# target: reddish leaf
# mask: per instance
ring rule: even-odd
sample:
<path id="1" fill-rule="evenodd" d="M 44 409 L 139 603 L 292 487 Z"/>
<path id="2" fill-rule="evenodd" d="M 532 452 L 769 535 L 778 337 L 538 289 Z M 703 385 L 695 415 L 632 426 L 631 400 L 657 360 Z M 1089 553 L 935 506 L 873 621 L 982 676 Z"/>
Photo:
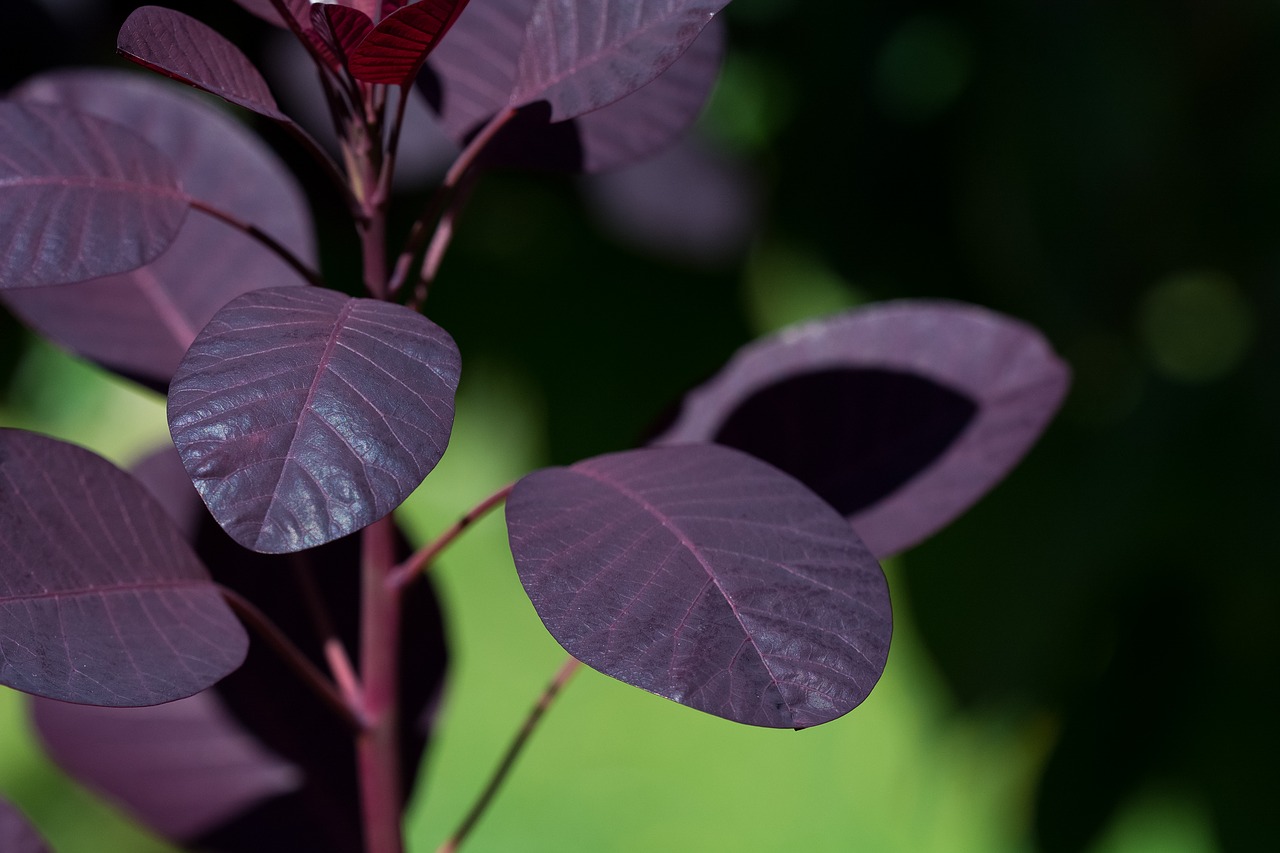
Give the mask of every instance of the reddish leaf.
<path id="1" fill-rule="evenodd" d="M 312 5 L 310 15 L 310 20 L 314 31 L 328 52 L 332 53 L 340 66 L 346 66 L 353 51 L 367 36 L 373 29 L 373 22 L 367 14 L 351 7 L 328 3 Z"/>
<path id="2" fill-rule="evenodd" d="M 163 510 L 131 477 L 89 451 L 48 438 L 15 430 L 0 430 L 0 569 L 0 683 L 29 693 L 72 702 L 112 706 L 142 706 L 171 701 L 203 690 L 238 667 L 246 654 L 247 637 L 197 558 Z"/>
<path id="3" fill-rule="evenodd" d="M 743 348 L 716 377 L 686 396 L 680 416 L 657 443 L 715 441 L 747 451 L 798 477 L 844 513 L 873 552 L 882 558 L 914 545 L 950 522 L 1002 479 L 1038 438 L 1063 400 L 1069 381 L 1068 369 L 1033 328 L 979 307 L 940 302 L 902 301 L 872 306 L 793 328 Z"/>
<path id="4" fill-rule="evenodd" d="M 136 818 L 168 839 L 188 844 L 266 798 L 292 792 L 301 786 L 301 774 L 295 766 L 268 751 L 237 724 L 214 691 L 205 691 L 188 698 L 149 708 L 100 708 L 39 699 L 32 706 L 37 730 L 52 760 L 80 782 L 126 808 Z"/>
<path id="5" fill-rule="evenodd" d="M 60 107 L 0 102 L 0 136 L 7 142 L 0 158 L 0 289 L 75 282 L 134 269 L 152 261 L 173 242 L 185 218 L 189 204 L 166 158 L 132 131 L 118 125 Z"/>
<path id="6" fill-rule="evenodd" d="M 277 554 L 312 547 L 358 530 L 392 511 L 422 480 L 443 454 L 452 427 L 454 394 L 459 376 L 459 357 L 451 337 L 434 323 L 403 306 L 312 288 L 258 290 L 231 301 L 199 334 L 170 386 L 169 417 L 171 431 L 186 468 L 214 516 L 235 540 L 251 550 Z"/>
<path id="7" fill-rule="evenodd" d="M 615 678 L 706 712 L 752 725 L 802 728 L 826 722 L 851 710 L 868 696 L 886 663 L 891 630 L 889 592 L 879 566 L 841 517 L 803 485 L 769 465 L 732 449 L 707 444 L 623 452 L 533 473 L 519 482 L 507 503 L 510 544 L 523 585 L 549 632 L 575 657 Z"/>
<path id="8" fill-rule="evenodd" d="M 359 45 L 351 56 L 348 67 L 353 76 L 365 82 L 392 85 L 406 85 L 413 81 L 426 58 L 452 26 L 467 4 L 466 0 L 420 0 L 396 10 L 379 22 L 373 30 Z"/>
<path id="9" fill-rule="evenodd" d="M 5 291 L 1 297 L 22 319 L 50 339 L 109 368 L 164 389 L 196 334 L 228 300 L 248 290 L 303 282 L 272 252 L 222 223 L 198 214 L 187 220 L 174 244 L 155 261 L 130 273 L 57 288 L 28 288 Z M 170 158 L 186 191 L 255 225 L 307 260 L 314 258 L 309 211 L 303 194 L 289 172 L 258 137 L 195 94 L 150 77 L 100 69 L 89 71 L 64 71 L 33 78 L 12 94 L 27 103 L 55 103 L 125 124 Z"/>
<path id="10" fill-rule="evenodd" d="M 587 113 L 635 92 L 659 75 L 678 58 L 728 0 L 600 0 L 589 4 L 572 0 L 539 0 L 527 25 L 524 45 L 518 60 L 515 91 L 510 102 L 513 107 L 544 99 L 551 104 L 551 121 L 559 121 Z"/>
<path id="11" fill-rule="evenodd" d="M 120 52 L 137 63 L 270 118 L 288 122 L 288 118 L 279 109 L 264 79 L 244 54 L 232 43 L 206 25 L 182 13 L 156 6 L 143 6 L 134 11 L 121 26 L 117 47 Z"/>
<path id="12" fill-rule="evenodd" d="M 0 851 L 7 853 L 49 853 L 50 849 L 23 815 L 11 804 L 0 797 Z"/>

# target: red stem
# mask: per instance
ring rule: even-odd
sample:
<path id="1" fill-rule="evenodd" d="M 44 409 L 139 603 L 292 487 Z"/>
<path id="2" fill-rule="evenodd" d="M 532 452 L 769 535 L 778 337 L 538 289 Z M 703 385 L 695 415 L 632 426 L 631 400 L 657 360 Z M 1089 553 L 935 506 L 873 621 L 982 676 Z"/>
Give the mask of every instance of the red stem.
<path id="1" fill-rule="evenodd" d="M 410 582 L 419 574 L 425 571 L 436 557 L 463 532 L 489 512 L 504 502 L 514 487 L 513 483 L 504 486 L 480 502 L 436 538 L 421 548 L 393 570 L 388 577 L 388 584 L 395 589 L 400 589 Z"/>
<path id="2" fill-rule="evenodd" d="M 356 740 L 357 759 L 366 841 L 366 853 L 402 853 L 401 812 L 403 803 L 398 734 L 398 651 L 400 639 L 400 596 L 385 581 L 395 562 L 395 526 L 389 515 L 363 530 L 362 537 L 362 566 L 360 673 L 364 715 L 368 723 Z"/>

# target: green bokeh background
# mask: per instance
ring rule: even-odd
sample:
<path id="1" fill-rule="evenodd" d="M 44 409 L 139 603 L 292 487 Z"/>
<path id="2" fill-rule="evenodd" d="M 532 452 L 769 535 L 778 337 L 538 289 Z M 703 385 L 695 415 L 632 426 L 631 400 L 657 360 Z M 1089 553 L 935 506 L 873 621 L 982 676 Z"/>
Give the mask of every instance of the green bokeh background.
<path id="1" fill-rule="evenodd" d="M 427 538 L 492 489 L 535 467 L 631 446 L 654 416 L 750 338 L 788 322 L 876 299 L 936 296 L 976 302 L 1037 325 L 1072 365 L 1076 381 L 1064 411 L 1022 466 L 975 509 L 934 539 L 887 565 L 897 620 L 888 669 L 867 703 L 836 723 L 799 733 L 736 728 L 584 670 L 566 690 L 466 849 L 477 851 L 1162 851 L 1269 850 L 1280 833 L 1274 800 L 1280 658 L 1280 564 L 1271 525 L 1277 510 L 1275 324 L 1280 281 L 1280 2 L 1106 2 L 733 0 L 727 69 L 699 133 L 756 182 L 761 214 L 749 245 L 731 259 L 700 263 L 628 244 L 593 220 L 573 180 L 498 174 L 481 184 L 431 299 L 430 314 L 457 338 L 465 361 L 455 438 L 443 462 L 401 512 L 414 536 Z M 458 821 L 562 656 L 519 589 L 497 516 L 482 522 L 436 567 L 456 660 L 446 705 L 409 820 L 411 851 L 432 851 Z M 44 430 L 128 463 L 165 436 L 162 402 L 35 341 L 0 314 L 0 424 Z M 0 792 L 22 806 L 62 853 L 165 850 L 50 768 L 27 731 L 20 695 L 0 690 Z M 61 17 L 9 0 L 0 41 L 0 86 L 52 65 L 110 61 L 114 29 L 135 3 L 86 0 Z M 267 32 L 232 4 L 173 1 L 258 53 L 270 45 Z M 321 222 L 326 269 L 347 276 L 352 242 L 340 223 Z"/>

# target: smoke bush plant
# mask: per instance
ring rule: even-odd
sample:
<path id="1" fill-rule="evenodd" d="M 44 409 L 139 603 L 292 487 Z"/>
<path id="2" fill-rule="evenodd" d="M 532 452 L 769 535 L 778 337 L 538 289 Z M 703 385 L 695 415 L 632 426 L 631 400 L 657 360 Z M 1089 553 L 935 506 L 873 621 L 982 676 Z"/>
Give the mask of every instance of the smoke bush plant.
<path id="1" fill-rule="evenodd" d="M 866 699 L 886 664 L 891 632 L 890 596 L 877 560 L 911 546 L 950 521 L 1001 478 L 1032 444 L 1063 398 L 1068 373 L 1034 330 L 975 306 L 904 300 L 795 327 L 744 348 L 682 405 L 646 446 L 531 473 L 482 502 L 451 528 L 415 550 L 397 530 L 391 514 L 437 464 L 448 445 L 461 360 L 452 338 L 423 312 L 458 216 L 477 178 L 493 164 L 598 172 L 664 148 L 692 123 L 715 80 L 723 40 L 716 17 L 725 0 L 236 0 L 302 42 L 331 110 L 340 155 L 333 158 L 278 107 L 261 75 L 233 44 L 179 11 L 143 6 L 123 23 L 117 47 L 130 60 L 279 123 L 321 164 L 345 202 L 363 254 L 360 296 L 334 289 L 316 265 L 308 213 L 291 175 L 246 129 L 180 86 L 120 71 L 58 72 L 27 81 L 0 104 L 0 293 L 11 310 L 43 335 L 115 372 L 167 393 L 172 443 L 127 473 L 79 447 L 20 430 L 0 429 L 0 683 L 34 695 L 37 726 L 55 760 L 176 843 L 214 850 L 400 851 L 401 825 L 445 673 L 445 642 L 425 569 L 473 520 L 504 503 L 514 566 L 542 622 L 571 655 L 447 850 L 457 846 L 488 803 L 535 721 L 580 662 L 637 687 L 737 723 L 797 730 L 833 721 Z M 416 85 L 462 151 L 407 234 L 389 234 L 388 217 L 406 103 Z M 42 843 L 10 808 L 0 803 L 0 847 L 34 852 Z"/>

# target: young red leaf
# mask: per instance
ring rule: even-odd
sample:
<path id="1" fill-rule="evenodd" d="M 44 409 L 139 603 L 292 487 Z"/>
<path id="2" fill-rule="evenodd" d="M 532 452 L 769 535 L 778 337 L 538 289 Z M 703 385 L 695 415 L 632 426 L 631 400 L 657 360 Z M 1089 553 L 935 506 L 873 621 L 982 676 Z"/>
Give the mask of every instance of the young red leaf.
<path id="1" fill-rule="evenodd" d="M 406 85 L 413 81 L 426 58 L 452 26 L 467 4 L 467 0 L 420 0 L 396 10 L 379 22 L 352 53 L 348 65 L 351 75 L 365 82 L 392 85 Z"/>
<path id="2" fill-rule="evenodd" d="M 265 799 L 298 790 L 302 780 L 298 768 L 270 752 L 241 728 L 214 691 L 205 691 L 185 699 L 148 708 L 103 708 L 38 699 L 33 705 L 35 725 L 49 757 L 76 780 L 126 808 L 137 819 L 168 839 L 187 845 Z"/>
<path id="3" fill-rule="evenodd" d="M 324 3 L 311 6 L 310 19 L 313 30 L 328 52 L 332 54 L 339 66 L 346 66 L 352 53 L 373 29 L 373 22 L 369 15 L 357 9 L 332 3 Z"/>
<path id="4" fill-rule="evenodd" d="M 733 449 L 707 444 L 628 451 L 534 473 L 519 481 L 506 505 L 510 544 L 523 585 L 548 630 L 574 657 L 615 678 L 706 712 L 755 726 L 804 728 L 842 716 L 865 699 L 884 669 L 892 630 L 888 588 L 878 564 L 839 515 L 803 485 L 769 465 Z"/>
<path id="5" fill-rule="evenodd" d="M 1059 407 L 1069 384 L 1069 371 L 1036 330 L 1021 323 L 979 307 L 943 302 L 903 301 L 875 305 L 793 328 L 743 348 L 716 377 L 686 396 L 677 421 L 656 441 L 663 444 L 714 441 L 745 450 L 798 477 L 846 515 L 871 551 L 882 558 L 914 545 L 946 525 L 998 483 L 1032 446 Z"/>
<path id="6" fill-rule="evenodd" d="M 248 59 L 235 45 L 206 25 L 182 13 L 156 6 L 143 6 L 134 11 L 123 24 L 119 34 L 117 48 L 126 57 L 155 71 L 221 97 L 228 101 L 273 119 L 290 121 L 279 109 L 264 79 Z"/>
<path id="7" fill-rule="evenodd" d="M 0 298 L 22 319 L 46 337 L 113 370 L 163 390 L 198 332 L 229 299 L 253 289 L 303 283 L 302 279 L 270 251 L 225 224 L 203 215 L 190 216 L 172 246 L 154 262 L 131 272 L 57 288 L 23 288 L 0 292 Z M 92 71 L 61 71 L 33 78 L 11 94 L 14 99 L 29 103 L 57 104 L 126 125 L 168 156 L 186 192 L 261 228 L 303 259 L 313 260 L 315 252 L 307 201 L 290 173 L 260 138 L 194 93 L 161 80 L 128 72 L 96 69 Z"/>
<path id="8" fill-rule="evenodd" d="M 0 797 L 0 851 L 7 853 L 49 853 L 49 849 L 34 828 L 14 806 L 4 799 Z"/>
<path id="9" fill-rule="evenodd" d="M 0 569 L 0 683 L 30 693 L 70 702 L 111 706 L 140 706 L 172 701 L 205 689 L 240 666 L 247 649 L 247 637 L 200 562 L 156 501 L 131 477 L 89 451 L 29 432 L 0 429 Z"/>
<path id="10" fill-rule="evenodd" d="M 185 466 L 213 515 L 236 541 L 253 550 L 276 554 L 309 548 L 355 531 L 391 512 L 421 482 L 442 456 L 450 433 L 460 365 L 456 347 L 445 330 L 403 306 L 312 288 L 255 290 L 232 301 L 201 331 L 171 383 L 168 409 L 171 432 Z"/>
<path id="11" fill-rule="evenodd" d="M 518 63 L 515 90 L 509 103 L 515 107 L 541 100 L 551 103 L 551 121 L 561 121 L 592 111 L 635 92 L 659 75 L 679 57 L 728 0 L 600 0 L 589 4 L 572 0 L 539 0 L 530 19 Z"/>
<path id="12" fill-rule="evenodd" d="M 60 107 L 0 101 L 0 136 L 6 143 L 0 162 L 0 289 L 70 283 L 131 270 L 151 262 L 173 242 L 187 214 L 188 202 L 167 159 L 132 131 L 113 123 Z"/>

